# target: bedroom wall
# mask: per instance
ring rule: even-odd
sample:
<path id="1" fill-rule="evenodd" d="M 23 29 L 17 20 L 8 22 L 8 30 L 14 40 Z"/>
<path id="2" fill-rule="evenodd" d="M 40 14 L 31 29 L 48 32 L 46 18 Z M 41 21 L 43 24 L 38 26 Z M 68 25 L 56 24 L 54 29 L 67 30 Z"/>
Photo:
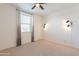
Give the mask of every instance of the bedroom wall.
<path id="1" fill-rule="evenodd" d="M 48 28 L 44 31 L 44 39 L 55 42 L 63 44 L 69 45 L 73 47 L 79 48 L 79 4 L 75 6 L 73 6 L 70 8 L 63 9 L 55 12 L 50 12 L 52 13 L 47 15 L 49 16 L 45 16 L 45 17 L 44 20 L 45 18 L 44 23 L 48 24 Z M 67 19 L 69 17 L 71 19 L 72 23 L 71 31 L 64 31 L 66 30 L 62 27 L 64 27 L 63 22 L 63 21 Z"/>
<path id="2" fill-rule="evenodd" d="M 16 46 L 16 32 L 17 34 L 16 29 L 16 8 L 9 6 L 11 5 L 4 4 L 0 4 L 0 50 L 1 50 L 12 47 Z"/>
<path id="3" fill-rule="evenodd" d="M 43 17 L 37 14 L 35 14 L 33 15 L 34 23 L 34 37 L 35 41 L 42 39 L 43 39 L 43 21 L 42 23 Z"/>

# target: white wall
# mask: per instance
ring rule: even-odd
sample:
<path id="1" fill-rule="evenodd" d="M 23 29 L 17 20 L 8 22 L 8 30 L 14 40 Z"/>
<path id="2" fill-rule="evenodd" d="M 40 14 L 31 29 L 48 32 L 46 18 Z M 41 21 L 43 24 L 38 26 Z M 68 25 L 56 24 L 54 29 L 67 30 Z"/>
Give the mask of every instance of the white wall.
<path id="1" fill-rule="evenodd" d="M 46 39 L 52 41 L 56 41 L 54 42 L 65 44 L 70 45 L 74 47 L 79 47 L 79 5 L 69 8 L 64 9 L 60 11 L 55 12 L 51 12 L 51 14 L 50 14 L 44 18 L 46 20 L 44 21 L 47 25 L 48 23 L 48 28 L 44 33 L 44 39 Z M 71 17 L 72 23 L 72 28 L 71 32 L 69 31 L 66 32 L 63 28 L 63 24 L 62 23 L 64 19 L 67 19 L 67 17 Z"/>
<path id="2" fill-rule="evenodd" d="M 0 50 L 12 47 L 16 46 L 16 32 L 17 34 L 16 29 L 16 8 L 10 6 L 6 4 L 0 4 Z"/>
<path id="3" fill-rule="evenodd" d="M 34 37 L 35 41 L 42 39 L 43 39 L 43 22 L 42 24 L 43 17 L 39 15 L 35 14 L 33 15 L 34 23 Z"/>

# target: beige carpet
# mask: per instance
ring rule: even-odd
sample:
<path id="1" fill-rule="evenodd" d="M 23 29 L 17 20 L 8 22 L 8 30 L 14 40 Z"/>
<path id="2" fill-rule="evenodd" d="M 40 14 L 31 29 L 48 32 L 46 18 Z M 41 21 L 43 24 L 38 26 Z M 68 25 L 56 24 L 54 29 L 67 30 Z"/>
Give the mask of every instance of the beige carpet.
<path id="1" fill-rule="evenodd" d="M 79 50 L 78 49 L 67 46 L 55 43 L 44 40 L 41 40 L 31 43 L 26 44 L 19 47 L 13 48 L 8 49 L 0 52 L 0 55 L 4 55 L 2 56 L 7 55 L 9 55 L 12 56 L 10 55 L 15 56 L 61 56 L 59 55 L 64 56 L 73 56 L 77 55 L 78 57 L 79 53 Z"/>

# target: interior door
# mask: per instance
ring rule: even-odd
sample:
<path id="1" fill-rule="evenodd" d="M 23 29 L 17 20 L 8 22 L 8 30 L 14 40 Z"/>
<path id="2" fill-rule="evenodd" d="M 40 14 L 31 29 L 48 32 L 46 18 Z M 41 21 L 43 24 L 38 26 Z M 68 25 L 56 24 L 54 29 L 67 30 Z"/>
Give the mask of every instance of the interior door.
<path id="1" fill-rule="evenodd" d="M 21 30 L 21 44 L 27 44 L 25 43 L 31 42 L 32 32 L 32 16 L 26 13 L 22 12 L 20 12 L 20 24 L 21 28 L 20 26 Z"/>

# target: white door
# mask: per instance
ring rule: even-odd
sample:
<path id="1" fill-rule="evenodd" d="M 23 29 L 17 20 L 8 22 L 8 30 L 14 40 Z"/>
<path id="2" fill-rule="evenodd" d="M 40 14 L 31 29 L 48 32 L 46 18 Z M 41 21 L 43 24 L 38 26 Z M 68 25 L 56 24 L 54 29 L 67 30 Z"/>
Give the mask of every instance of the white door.
<path id="1" fill-rule="evenodd" d="M 20 12 L 20 18 L 21 30 L 21 44 L 25 44 L 29 42 L 31 42 L 31 38 L 32 30 L 32 16 L 26 13 L 22 12 Z"/>

